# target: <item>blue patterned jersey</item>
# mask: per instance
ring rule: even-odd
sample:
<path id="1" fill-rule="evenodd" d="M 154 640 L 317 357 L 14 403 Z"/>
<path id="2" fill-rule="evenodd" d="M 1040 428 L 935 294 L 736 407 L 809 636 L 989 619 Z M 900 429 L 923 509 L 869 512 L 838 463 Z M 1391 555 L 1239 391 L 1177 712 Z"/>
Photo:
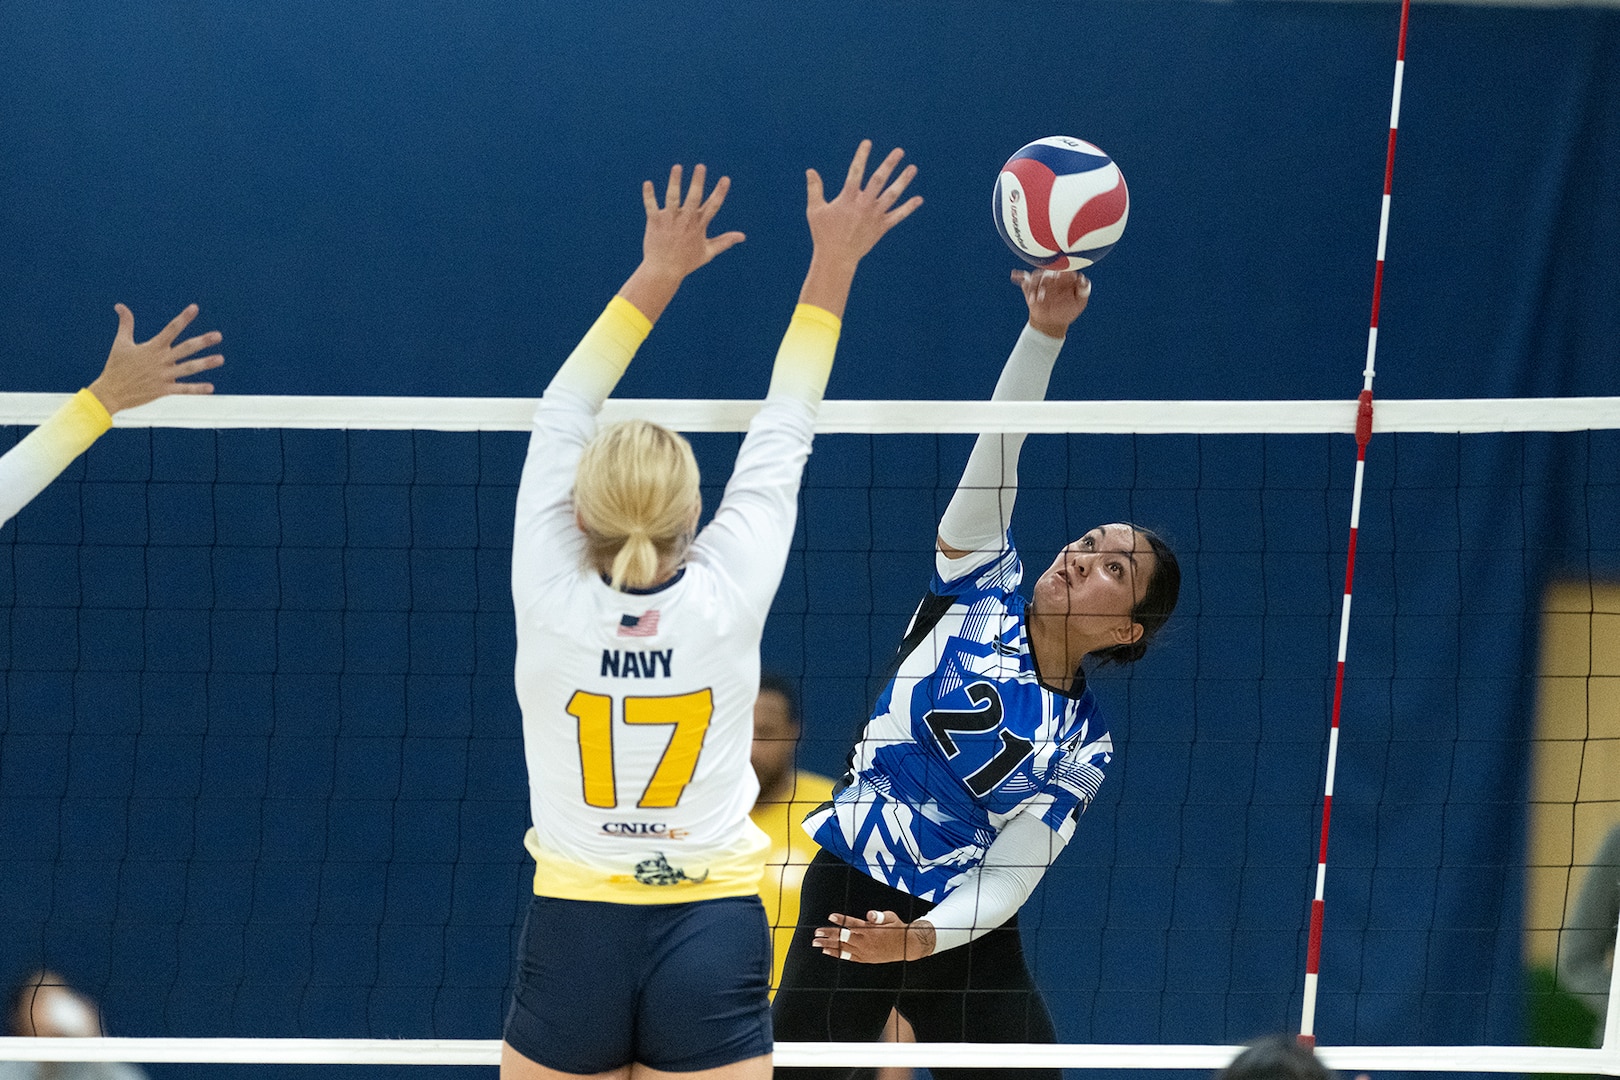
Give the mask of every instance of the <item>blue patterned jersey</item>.
<path id="1" fill-rule="evenodd" d="M 950 562 L 939 556 L 930 592 L 919 607 L 899 651 L 897 671 L 882 692 L 851 756 L 851 768 L 834 799 L 806 818 L 804 826 L 821 846 L 876 879 L 935 903 L 951 891 L 963 874 L 977 866 L 1000 829 L 1017 814 L 1035 814 L 1066 843 L 1080 814 L 1098 790 L 1113 750 L 1090 689 L 1071 697 L 1040 686 L 1028 641 L 1020 559 L 1008 534 L 1004 550 Z"/>

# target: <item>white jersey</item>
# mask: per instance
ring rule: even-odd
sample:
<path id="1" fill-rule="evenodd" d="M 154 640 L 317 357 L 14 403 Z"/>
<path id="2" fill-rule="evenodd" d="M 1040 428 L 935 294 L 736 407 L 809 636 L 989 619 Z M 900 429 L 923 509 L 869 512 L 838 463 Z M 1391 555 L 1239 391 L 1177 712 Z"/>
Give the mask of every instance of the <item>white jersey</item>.
<path id="1" fill-rule="evenodd" d="M 527 844 L 537 862 L 535 893 L 563 898 L 635 903 L 668 903 L 757 893 L 769 841 L 748 817 L 759 789 L 750 762 L 760 637 L 786 560 L 795 524 L 799 483 L 812 441 L 814 405 L 794 398 L 770 398 L 751 424 L 721 504 L 692 546 L 676 579 L 646 592 L 617 592 L 584 563 L 584 537 L 575 520 L 572 489 L 580 452 L 596 430 L 595 410 L 587 400 L 553 384 L 538 409 L 518 498 L 512 579 L 517 621 L 517 692 L 521 706 L 533 825 Z"/>

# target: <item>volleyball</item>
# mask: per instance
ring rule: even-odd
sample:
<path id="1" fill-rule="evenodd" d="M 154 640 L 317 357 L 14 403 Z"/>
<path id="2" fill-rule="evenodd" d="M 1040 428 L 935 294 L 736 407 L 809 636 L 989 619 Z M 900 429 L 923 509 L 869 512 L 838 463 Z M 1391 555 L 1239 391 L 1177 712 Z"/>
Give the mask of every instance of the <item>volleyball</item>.
<path id="1" fill-rule="evenodd" d="M 1022 147 L 1004 164 L 994 186 L 993 207 L 995 224 L 1003 240 L 1023 260 L 1036 267 L 1055 270 L 1079 270 L 1090 266 L 1107 254 L 1123 233 L 1129 209 L 1128 189 L 1120 169 L 1105 152 L 1092 144 L 1066 135 L 1040 138 Z"/>

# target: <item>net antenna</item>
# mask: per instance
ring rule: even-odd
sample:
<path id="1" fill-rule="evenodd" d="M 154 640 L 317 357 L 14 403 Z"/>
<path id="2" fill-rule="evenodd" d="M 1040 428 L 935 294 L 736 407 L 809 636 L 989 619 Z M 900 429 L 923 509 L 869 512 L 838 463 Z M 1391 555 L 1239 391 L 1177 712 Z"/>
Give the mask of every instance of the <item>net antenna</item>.
<path id="1" fill-rule="evenodd" d="M 1315 887 L 1311 908 L 1299 1043 L 1313 1048 L 1316 1041 L 1314 1026 L 1320 967 L 1328 841 L 1340 727 L 1353 581 L 1366 458 L 1373 422 L 1373 391 L 1381 296 L 1390 212 L 1393 170 L 1404 69 L 1410 0 L 1402 0 L 1377 248 L 1363 388 L 1359 395 L 1355 433 L 1357 452 L 1333 700 Z"/>

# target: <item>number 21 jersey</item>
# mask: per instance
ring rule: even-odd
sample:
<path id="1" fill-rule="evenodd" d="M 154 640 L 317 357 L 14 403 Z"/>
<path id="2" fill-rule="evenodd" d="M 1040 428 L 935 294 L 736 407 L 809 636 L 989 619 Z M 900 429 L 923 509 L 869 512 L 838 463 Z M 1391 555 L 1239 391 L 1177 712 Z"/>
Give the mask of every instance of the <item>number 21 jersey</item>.
<path id="1" fill-rule="evenodd" d="M 1009 535 L 1003 550 L 951 561 L 938 554 L 932 584 L 901 645 L 897 671 L 881 694 L 851 758 L 850 770 L 833 800 L 805 819 L 804 827 L 820 845 L 873 878 L 934 903 L 950 892 L 962 875 L 977 866 L 1001 828 L 1017 814 L 1034 814 L 1067 842 L 1081 812 L 1098 791 L 1113 746 L 1089 688 L 1068 696 L 1041 686 L 1028 642 L 1024 599 L 1017 591 L 1023 567 Z"/>

